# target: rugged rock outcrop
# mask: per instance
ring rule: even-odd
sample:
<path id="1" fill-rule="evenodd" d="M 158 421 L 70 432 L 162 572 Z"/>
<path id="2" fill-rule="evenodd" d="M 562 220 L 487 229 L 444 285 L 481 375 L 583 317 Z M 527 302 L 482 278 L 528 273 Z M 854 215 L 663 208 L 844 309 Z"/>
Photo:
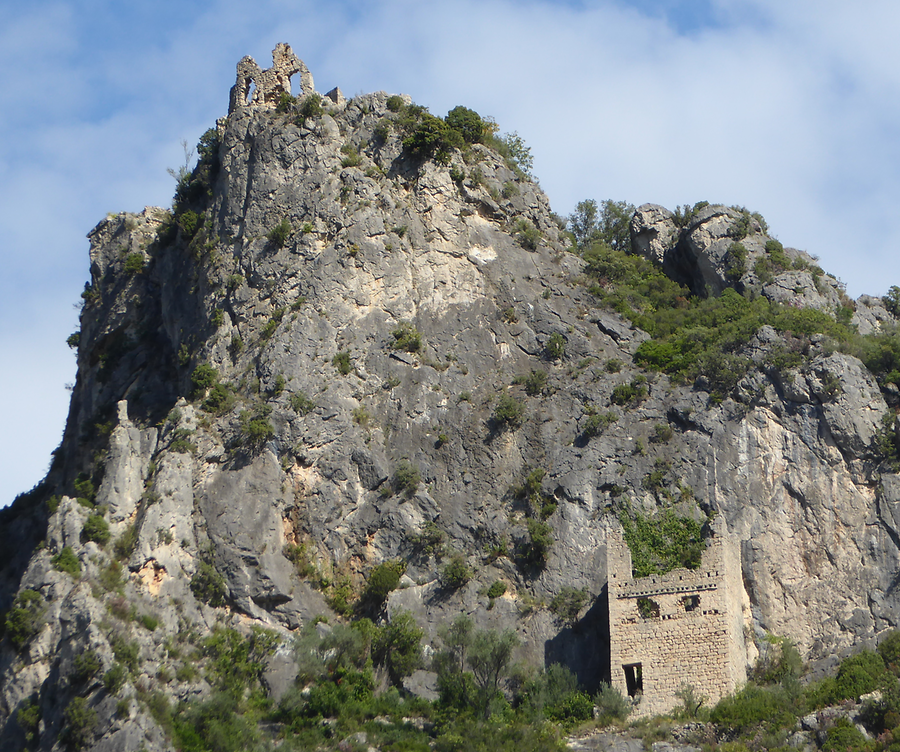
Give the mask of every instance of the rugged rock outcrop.
<path id="1" fill-rule="evenodd" d="M 406 561 L 405 587 L 391 593 L 384 613 L 410 610 L 434 646 L 440 624 L 465 611 L 481 626 L 513 627 L 522 639 L 521 657 L 536 663 L 566 662 L 589 687 L 608 676 L 604 540 L 617 498 L 649 511 L 679 492 L 685 514 L 720 514 L 742 542 L 744 581 L 752 608 L 748 631 L 790 635 L 810 659 L 828 655 L 898 625 L 897 561 L 900 550 L 900 480 L 877 475 L 879 434 L 888 406 L 868 371 L 852 356 L 815 351 L 805 367 L 778 374 L 755 368 L 727 400 L 632 366 L 631 354 L 648 335 L 611 311 L 597 309 L 541 190 L 488 145 L 450 152 L 449 164 L 421 158 L 404 145 L 394 99 L 380 92 L 345 101 L 336 95 L 319 116 L 235 106 L 194 176 L 179 187 L 179 213 L 154 208 L 104 219 L 91 233 L 91 276 L 81 320 L 78 371 L 66 432 L 46 482 L 3 513 L 0 604 L 6 609 L 26 589 L 40 595 L 40 615 L 22 646 L 7 637 L 0 647 L 0 748 L 23 749 L 27 733 L 15 719 L 29 697 L 41 710 L 40 749 L 51 749 L 60 730 L 60 711 L 74 696 L 87 696 L 98 714 L 95 749 L 164 749 L 164 734 L 135 698 L 150 685 L 178 700 L 209 690 L 198 676 L 159 684 L 154 677 L 174 666 L 166 640 L 216 623 L 268 625 L 285 637 L 331 610 L 326 597 L 336 582 L 358 593 L 373 565 L 392 558 Z M 666 209 L 644 205 L 633 222 L 635 247 L 699 293 L 757 285 L 768 298 L 831 311 L 842 302 L 837 282 L 804 269 L 783 270 L 765 284 L 752 269 L 768 252 L 760 223 L 750 218 L 743 266 L 737 265 L 731 229 L 745 218 L 738 210 L 707 206 L 680 230 Z M 129 718 L 95 677 L 88 691 L 74 675 L 73 655 L 93 648 L 105 672 L 123 635 L 138 645 L 140 664 L 118 695 L 134 707 Z M 539 492 L 553 541 L 543 567 L 522 564 L 530 502 L 517 489 L 533 469 L 543 469 Z M 565 588 L 587 591 L 588 603 L 567 626 L 546 605 Z M 619 405 L 612 391 L 643 374 L 649 379 L 645 398 Z M 875 299 L 858 305 L 858 319 L 874 330 L 893 318 Z M 473 577 L 451 588 L 441 575 L 451 553 L 460 554 Z M 83 532 L 100 507 L 116 548 Z M 598 436 L 585 433 L 586 422 L 600 408 L 616 417 Z M 81 563 L 77 577 L 52 564 L 67 546 Z M 779 335 L 761 330 L 753 344 L 760 363 Z M 485 590 L 498 579 L 507 585 L 504 595 L 489 599 Z M 518 411 L 512 418 L 497 413 L 504 400 Z M 426 532 L 439 536 L 439 546 L 420 545 Z M 298 573 L 295 551 L 302 550 L 308 568 Z M 143 615 L 159 622 L 153 630 L 138 626 Z M 663 481 L 648 485 L 647 476 L 663 468 Z"/>

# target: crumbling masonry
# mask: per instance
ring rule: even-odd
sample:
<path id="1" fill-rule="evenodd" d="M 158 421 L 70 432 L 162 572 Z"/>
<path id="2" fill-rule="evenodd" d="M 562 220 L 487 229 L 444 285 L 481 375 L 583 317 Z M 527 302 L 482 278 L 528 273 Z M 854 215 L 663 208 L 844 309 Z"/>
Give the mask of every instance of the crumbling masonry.
<path id="1" fill-rule="evenodd" d="M 711 705 L 746 682 L 746 651 L 743 632 L 741 567 L 738 543 L 725 529 L 724 522 L 718 518 L 713 524 L 714 536 L 708 540 L 699 570 L 679 568 L 666 574 L 636 579 L 632 576 L 631 554 L 619 527 L 607 533 L 608 586 L 610 635 L 611 684 L 624 695 L 633 698 L 635 716 L 646 716 L 667 712 L 680 703 L 675 693 L 683 686 L 692 686 L 698 696 L 705 696 Z"/>
<path id="2" fill-rule="evenodd" d="M 278 43 L 273 52 L 273 67 L 263 70 L 250 55 L 243 58 L 237 63 L 237 79 L 230 96 L 229 114 L 242 107 L 256 107 L 274 109 L 278 104 L 282 93 L 291 94 L 291 76 L 300 72 L 301 80 L 301 94 L 306 95 L 315 92 L 313 78 L 307 67 L 293 52 L 288 44 Z M 255 86 L 251 94 L 251 85 Z"/>

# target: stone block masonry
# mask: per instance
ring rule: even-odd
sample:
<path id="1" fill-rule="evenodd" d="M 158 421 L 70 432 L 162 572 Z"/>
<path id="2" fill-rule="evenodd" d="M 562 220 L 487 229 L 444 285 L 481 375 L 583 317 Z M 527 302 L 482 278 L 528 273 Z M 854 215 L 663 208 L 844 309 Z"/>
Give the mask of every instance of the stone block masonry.
<path id="1" fill-rule="evenodd" d="M 675 693 L 683 686 L 690 685 L 711 704 L 734 691 L 746 681 L 746 650 L 743 631 L 741 566 L 738 542 L 726 532 L 724 520 L 717 518 L 698 570 L 679 569 L 660 575 L 635 579 L 632 575 L 631 553 L 618 526 L 607 534 L 611 685 L 634 700 L 634 716 L 641 717 L 668 712 L 680 702 Z"/>
<path id="2" fill-rule="evenodd" d="M 275 109 L 282 93 L 291 94 L 291 76 L 300 72 L 301 80 L 301 94 L 307 95 L 315 92 L 313 78 L 305 64 L 293 52 L 288 44 L 278 43 L 273 52 L 273 67 L 263 70 L 250 55 L 243 58 L 237 63 L 237 78 L 230 95 L 229 114 L 244 107 Z"/>

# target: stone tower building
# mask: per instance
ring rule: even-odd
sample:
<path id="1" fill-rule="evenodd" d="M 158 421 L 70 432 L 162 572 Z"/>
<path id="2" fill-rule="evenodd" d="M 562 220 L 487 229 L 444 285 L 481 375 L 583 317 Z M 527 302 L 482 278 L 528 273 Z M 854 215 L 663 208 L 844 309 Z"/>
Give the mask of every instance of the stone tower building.
<path id="1" fill-rule="evenodd" d="M 634 715 L 646 716 L 670 711 L 679 701 L 675 694 L 681 686 L 689 685 L 711 703 L 734 691 L 746 681 L 746 650 L 743 631 L 741 566 L 738 542 L 726 532 L 724 521 L 717 517 L 713 524 L 714 535 L 708 541 L 698 570 L 680 568 L 664 574 L 636 579 L 632 576 L 631 553 L 618 526 L 607 534 L 607 543 L 611 684 L 624 695 L 632 697 L 635 703 Z"/>

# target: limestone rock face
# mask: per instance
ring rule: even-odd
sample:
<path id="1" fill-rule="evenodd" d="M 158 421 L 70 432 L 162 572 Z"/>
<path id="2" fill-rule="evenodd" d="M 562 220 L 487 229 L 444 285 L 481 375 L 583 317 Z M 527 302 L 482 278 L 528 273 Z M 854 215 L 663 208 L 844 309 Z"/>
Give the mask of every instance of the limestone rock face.
<path id="1" fill-rule="evenodd" d="M 674 221 L 672 212 L 661 206 L 654 204 L 644 204 L 638 208 L 631 221 L 631 238 L 633 251 L 657 263 L 662 264 L 665 258 L 666 252 L 674 245 L 678 235 L 678 229 Z"/>
<path id="2" fill-rule="evenodd" d="M 781 373 L 754 370 L 732 397 L 717 403 L 707 392 L 634 367 L 631 355 L 648 336 L 612 311 L 597 308 L 540 189 L 485 144 L 451 151 L 448 165 L 412 155 L 385 93 L 324 99 L 324 114 L 305 118 L 263 107 L 236 107 L 220 128 L 218 149 L 187 183 L 177 218 L 161 208 L 107 217 L 90 233 L 92 281 L 82 314 L 77 376 L 65 435 L 44 486 L 0 513 L 0 608 L 7 609 L 26 588 L 40 594 L 41 619 L 24 645 L 0 642 L 0 749 L 21 750 L 27 744 L 16 713 L 34 696 L 46 720 L 40 739 L 56 740 L 64 707 L 76 696 L 87 696 L 99 714 L 94 749 L 166 750 L 165 733 L 135 698 L 148 686 L 177 701 L 211 691 L 200 675 L 157 681 L 173 665 L 166 642 L 224 624 L 246 631 L 255 624 L 278 631 L 284 658 L 294 632 L 325 614 L 333 623 L 341 590 L 358 595 L 374 565 L 393 558 L 406 562 L 406 587 L 391 592 L 382 617 L 410 610 L 434 649 L 440 625 L 464 611 L 481 627 L 514 628 L 522 640 L 519 658 L 538 664 L 565 662 L 589 688 L 609 675 L 605 540 L 617 498 L 650 512 L 667 501 L 645 479 L 664 466 L 668 492 L 683 494 L 686 515 L 719 514 L 740 543 L 749 635 L 772 632 L 793 637 L 807 658 L 827 656 L 898 624 L 900 594 L 893 585 L 900 548 L 900 481 L 876 473 L 878 444 L 888 404 L 859 360 L 817 349 L 805 368 Z M 706 207 L 679 231 L 670 211 L 645 204 L 633 223 L 635 246 L 693 289 L 715 293 L 735 285 L 831 311 L 841 302 L 839 287 L 809 269 L 787 269 L 764 286 L 753 271 L 768 238 L 751 222 L 743 267 L 736 265 L 730 232 L 744 215 L 726 207 Z M 105 673 L 123 635 L 139 647 L 139 664 L 116 698 L 74 679 L 73 655 L 94 649 Z M 544 566 L 525 564 L 530 509 L 518 489 L 535 469 L 544 470 L 538 494 L 552 541 Z M 546 606 L 565 588 L 584 591 L 588 599 L 569 625 Z M 647 398 L 625 406 L 613 402 L 613 389 L 646 375 Z M 461 556 L 473 577 L 455 590 L 442 575 L 452 554 Z M 894 318 L 871 300 L 857 305 L 858 319 L 878 328 Z M 585 421 L 599 409 L 617 417 L 599 436 L 585 436 Z M 292 680 L 289 668 L 270 666 L 267 685 L 280 693 Z M 60 572 L 53 563 L 67 546 L 80 562 L 81 574 Z M 110 541 L 89 540 L 84 525 L 102 512 Z M 761 356 L 781 341 L 774 331 L 761 330 L 751 345 Z M 510 398 L 522 410 L 517 420 L 498 418 L 498 407 Z M 485 591 L 498 580 L 507 588 L 493 603 Z M 671 439 L 657 441 L 656 424 L 672 427 Z M 543 387 L 527 386 L 532 372 L 547 374 Z M 132 703 L 129 718 L 116 711 L 119 699 Z"/>

